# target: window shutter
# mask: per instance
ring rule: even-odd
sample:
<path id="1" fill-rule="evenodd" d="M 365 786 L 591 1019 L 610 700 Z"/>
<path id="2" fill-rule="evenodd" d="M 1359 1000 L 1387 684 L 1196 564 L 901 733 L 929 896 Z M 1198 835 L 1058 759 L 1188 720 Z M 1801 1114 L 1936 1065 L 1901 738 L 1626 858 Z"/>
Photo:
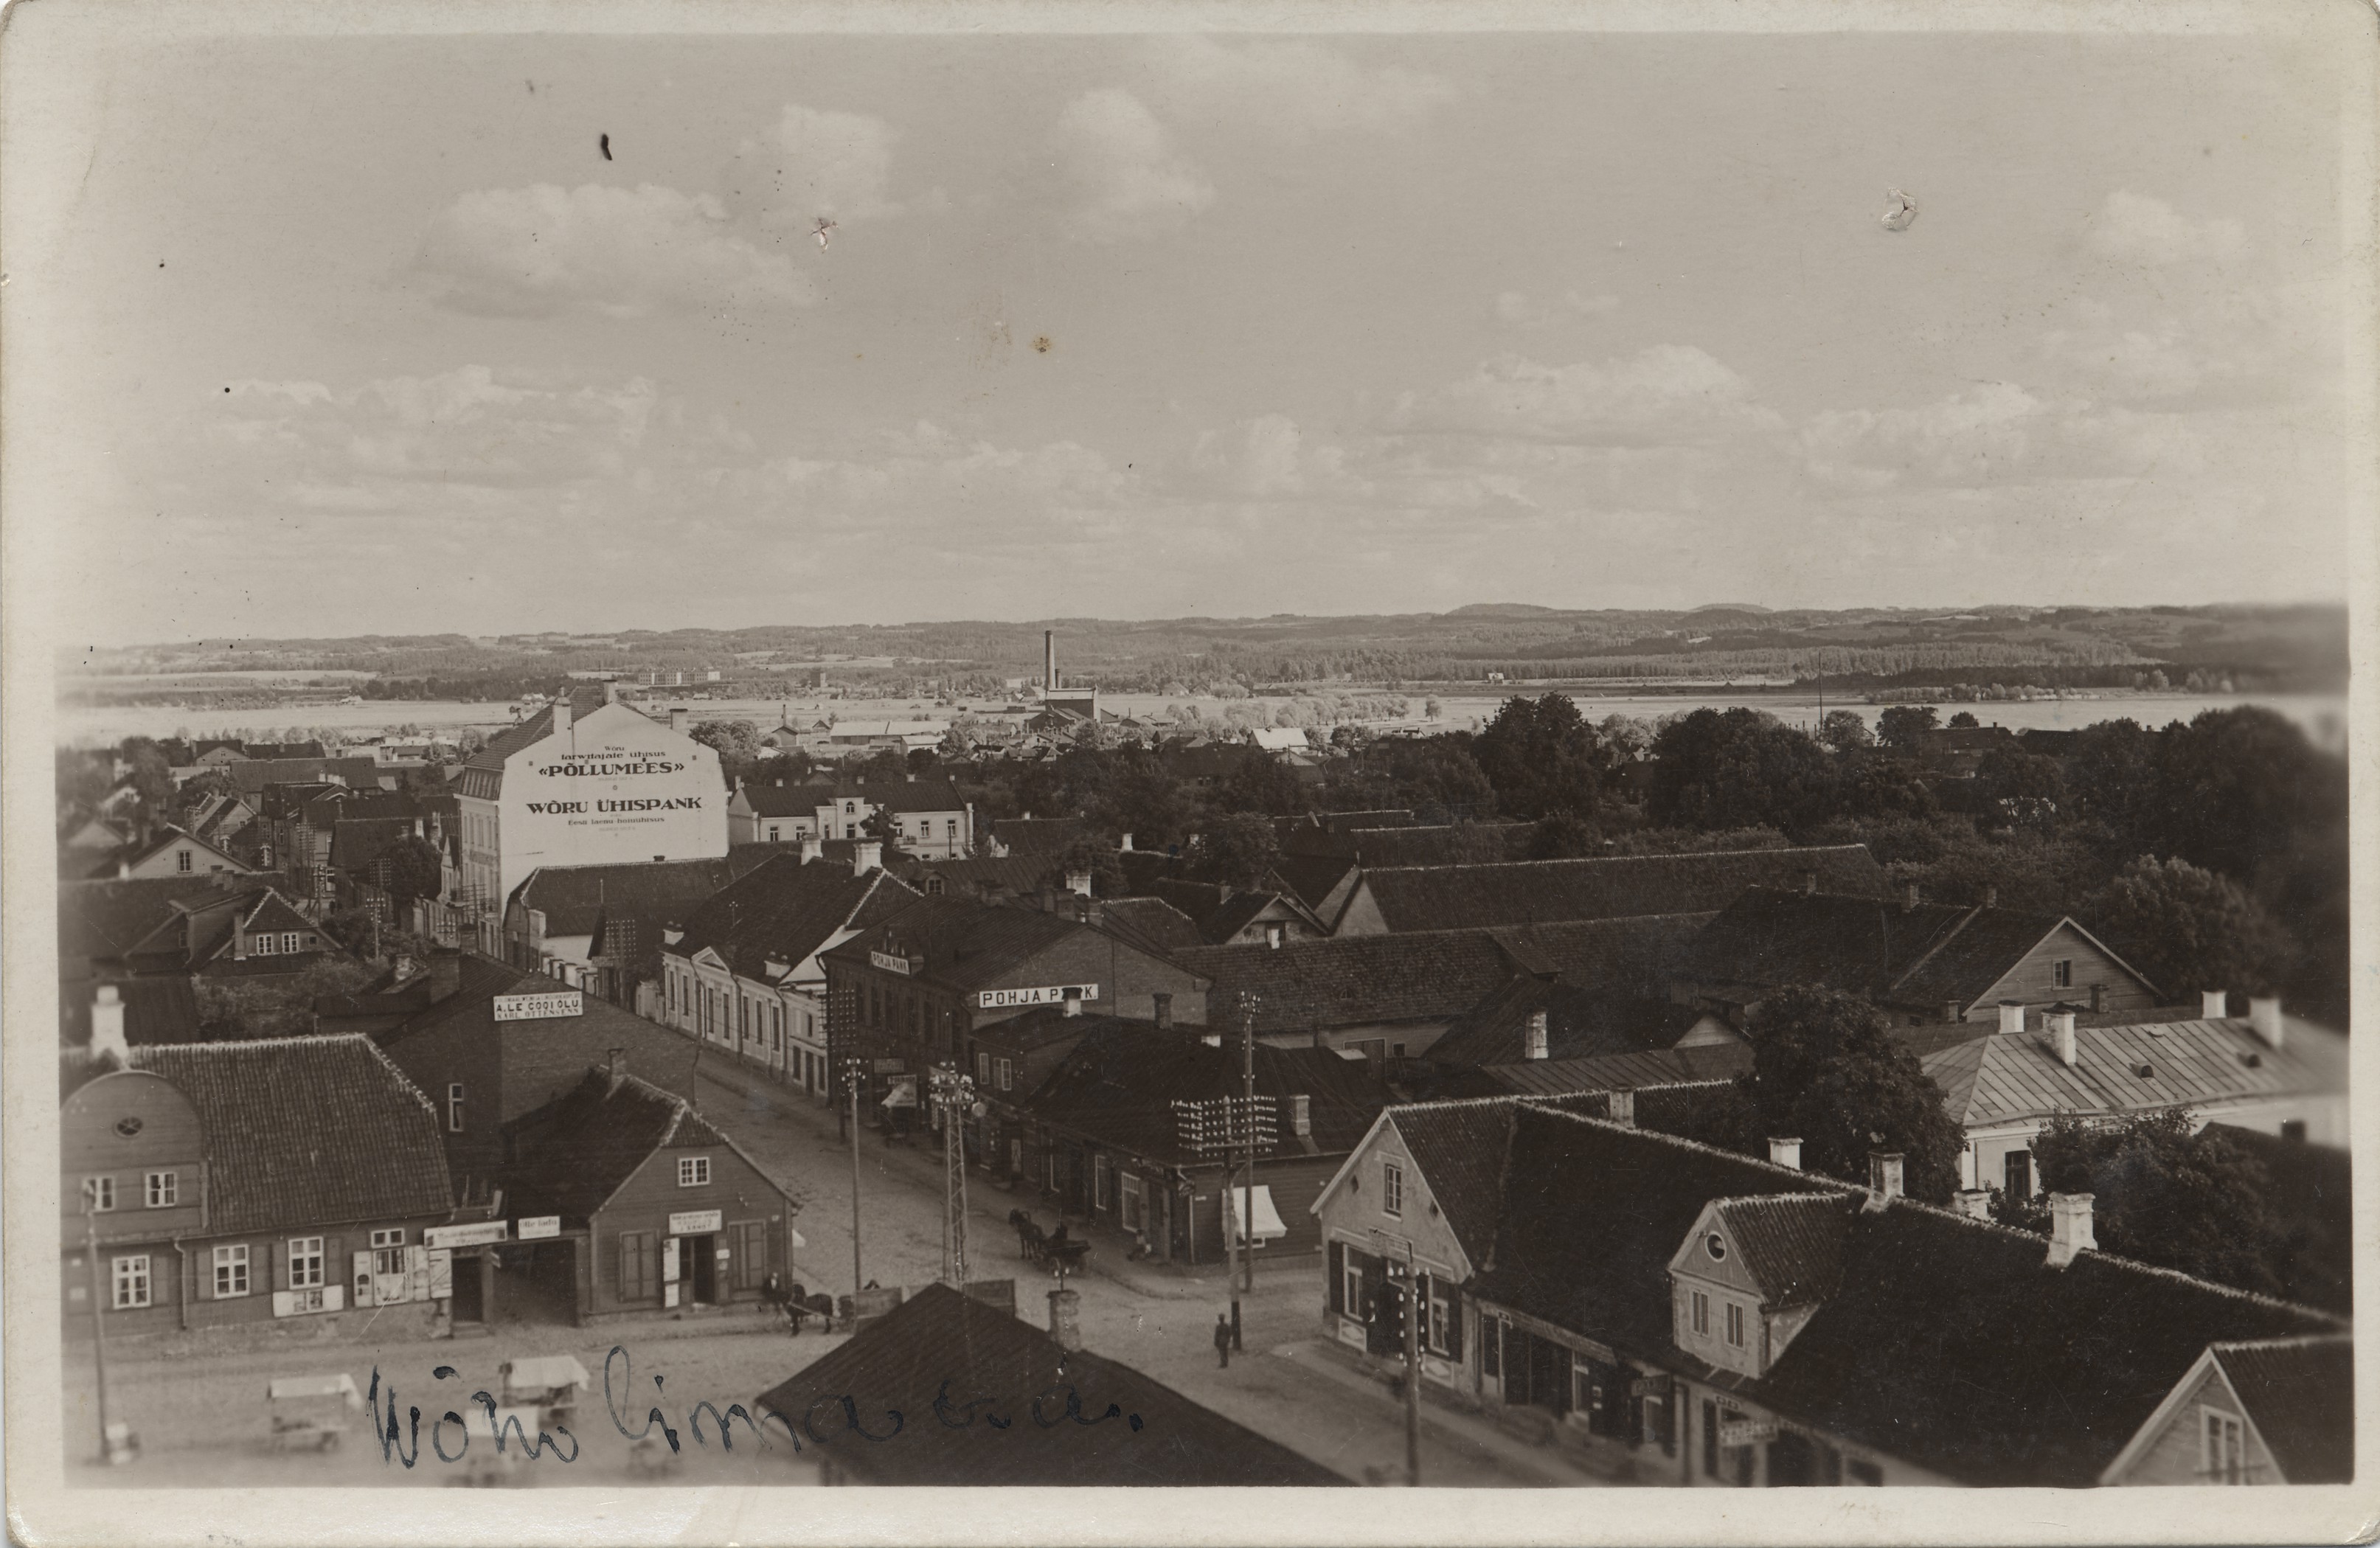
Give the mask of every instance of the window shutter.
<path id="1" fill-rule="evenodd" d="M 1346 1309 L 1344 1303 L 1344 1249 L 1342 1243 L 1334 1240 L 1328 1245 L 1328 1263 L 1329 1307 L 1333 1313 L 1344 1314 Z"/>
<path id="2" fill-rule="evenodd" d="M 618 1276 L 617 1280 L 618 1293 L 625 1299 L 637 1293 L 633 1287 L 636 1279 L 635 1240 L 632 1234 L 624 1233 L 617 1240 Z"/>
<path id="3" fill-rule="evenodd" d="M 368 1251 L 358 1250 L 351 1252 L 351 1279 L 356 1290 L 355 1300 L 358 1308 L 376 1303 L 372 1276 L 372 1254 Z"/>
<path id="4" fill-rule="evenodd" d="M 290 1269 L 286 1241 L 276 1238 L 266 1244 L 266 1252 L 272 1265 L 272 1284 L 276 1290 L 286 1290 L 292 1288 L 290 1280 Z"/>
<path id="5" fill-rule="evenodd" d="M 1447 1287 L 1449 1306 L 1447 1324 L 1448 1359 L 1459 1364 L 1463 1361 L 1463 1308 L 1459 1287 L 1451 1285 Z"/>

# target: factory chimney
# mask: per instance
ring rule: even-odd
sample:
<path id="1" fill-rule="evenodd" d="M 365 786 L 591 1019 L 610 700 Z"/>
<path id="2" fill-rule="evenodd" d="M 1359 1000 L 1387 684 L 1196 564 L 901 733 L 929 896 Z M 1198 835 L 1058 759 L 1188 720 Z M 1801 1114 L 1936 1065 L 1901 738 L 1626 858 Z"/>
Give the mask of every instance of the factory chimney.
<path id="1" fill-rule="evenodd" d="M 1044 683 L 1045 695 L 1056 692 L 1060 686 L 1056 664 L 1055 630 L 1046 630 L 1045 635 L 1045 670 Z"/>

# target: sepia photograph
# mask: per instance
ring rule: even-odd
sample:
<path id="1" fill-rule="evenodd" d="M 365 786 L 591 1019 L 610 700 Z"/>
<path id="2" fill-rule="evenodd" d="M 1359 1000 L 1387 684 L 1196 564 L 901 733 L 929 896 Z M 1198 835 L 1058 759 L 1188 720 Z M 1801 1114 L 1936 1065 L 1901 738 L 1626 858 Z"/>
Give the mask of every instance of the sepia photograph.
<path id="1" fill-rule="evenodd" d="M 2360 1466 L 2353 1287 L 2380 1212 L 2356 1213 L 2352 1005 L 2373 983 L 2367 677 L 2375 631 L 2374 12 L 2369 5 L 1524 6 L 326 6 L 18 0 L 0 34 L 0 574 L 6 580 L 6 1466 L 11 1529 L 26 1543 L 1011 1542 L 2326 1542 L 2369 1533 L 2380 1460 Z"/>

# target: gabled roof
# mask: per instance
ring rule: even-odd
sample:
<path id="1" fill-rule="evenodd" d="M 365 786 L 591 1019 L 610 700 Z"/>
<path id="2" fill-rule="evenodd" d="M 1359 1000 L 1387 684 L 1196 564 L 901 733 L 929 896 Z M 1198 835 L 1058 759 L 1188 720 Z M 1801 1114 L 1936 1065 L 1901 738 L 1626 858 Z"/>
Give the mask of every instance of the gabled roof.
<path id="1" fill-rule="evenodd" d="M 210 1229 L 220 1234 L 368 1220 L 384 1222 L 452 1210 L 452 1196 L 438 1119 L 429 1100 L 363 1035 L 333 1035 L 135 1047 L 131 1068 L 162 1075 L 191 1099 L 205 1136 Z"/>
<path id="2" fill-rule="evenodd" d="M 1414 826 L 1415 813 L 1409 808 L 1379 808 L 1325 811 L 1273 818 L 1276 834 L 1286 849 L 1291 847 L 1290 841 L 1296 836 L 1315 832 L 1333 833 L 1356 828 L 1386 828 Z"/>
<path id="3" fill-rule="evenodd" d="M 579 1083 L 549 1104 L 505 1125 L 524 1154 L 506 1172 L 506 1185 L 518 1200 L 520 1213 L 555 1214 L 580 1223 L 602 1207 L 626 1180 L 659 1150 L 732 1146 L 732 1141 L 700 1117 L 685 1098 L 630 1074 L 614 1084 L 604 1069 L 592 1068 Z"/>
<path id="4" fill-rule="evenodd" d="M 707 949 L 714 952 L 735 972 L 753 979 L 767 976 L 765 964 L 771 960 L 794 968 L 828 945 L 838 932 L 882 921 L 919 900 L 914 892 L 880 867 L 856 876 L 850 867 L 823 861 L 804 862 L 797 853 L 780 853 L 714 892 L 684 917 L 680 940 L 663 949 L 669 954 L 690 958 Z"/>
<path id="5" fill-rule="evenodd" d="M 1162 955 L 1208 944 L 1196 922 L 1172 902 L 1158 897 L 1134 897 L 1105 900 L 1101 904 L 1102 918 L 1111 929 L 1141 941 L 1148 949 Z"/>
<path id="6" fill-rule="evenodd" d="M 1738 1043 L 1565 1059 L 1512 1062 L 1481 1067 L 1480 1074 L 1501 1086 L 1521 1094 L 1551 1095 L 1584 1091 L 1633 1090 L 1676 1084 L 1730 1081 L 1751 1069 L 1754 1058 L 1749 1045 Z"/>
<path id="7" fill-rule="evenodd" d="M 2046 1033 L 1994 1033 L 1925 1057 L 1921 1063 L 1943 1091 L 1952 1119 L 1967 1127 L 2057 1114 L 2132 1112 L 2264 1095 L 2344 1093 L 2348 1088 L 2346 1039 L 2313 1023 L 2289 1018 L 2281 1049 L 2268 1047 L 2241 1020 L 2205 1020 L 2076 1027 L 2076 1065 L 2060 1063 Z"/>
<path id="8" fill-rule="evenodd" d="M 963 811 L 968 804 L 949 780 L 909 779 L 855 783 L 838 787 L 835 796 L 864 800 L 883 810 L 896 814 L 906 813 Z"/>
<path id="9" fill-rule="evenodd" d="M 1274 877 L 1310 909 L 1319 911 L 1357 868 L 1354 859 L 1341 856 L 1284 853 L 1276 859 L 1271 869 Z"/>
<path id="10" fill-rule="evenodd" d="M 1023 1105 L 1040 1121 L 1075 1130 L 1125 1153 L 1162 1163 L 1191 1165 L 1220 1157 L 1196 1155 L 1181 1143 L 1172 1103 L 1235 1097 L 1242 1090 L 1242 1050 L 1206 1043 L 1196 1027 L 1160 1034 L 1145 1024 L 1115 1023 L 1087 1034 Z M 1343 1154 L 1357 1144 L 1390 1096 L 1365 1065 L 1323 1049 L 1257 1046 L 1253 1051 L 1256 1093 L 1278 1101 L 1277 1141 L 1265 1154 L 1271 1158 Z M 1311 1135 L 1299 1137 L 1290 1131 L 1289 1097 L 1308 1096 Z"/>
<path id="11" fill-rule="evenodd" d="M 1475 1272 L 1488 1263 L 1497 1230 L 1511 1128 L 1511 1104 L 1492 1100 L 1415 1105 L 1390 1108 L 1382 1115 L 1382 1122 L 1393 1126 Z"/>
<path id="12" fill-rule="evenodd" d="M 1185 967 L 1214 979 L 1209 1004 L 1230 1007 L 1243 990 L 1258 995 L 1258 1032 L 1291 1033 L 1371 1022 L 1451 1019 L 1460 1016 L 1516 974 L 1558 973 L 1570 982 L 1649 987 L 1670 955 L 1702 924 L 1702 916 L 1587 921 L 1491 930 L 1427 931 L 1293 941 L 1277 948 L 1257 944 L 1207 947 L 1175 953 Z"/>
<path id="13" fill-rule="evenodd" d="M 818 807 L 832 804 L 836 797 L 836 786 L 817 782 L 790 784 L 747 780 L 741 785 L 740 794 L 757 817 L 815 817 Z"/>
<path id="14" fill-rule="evenodd" d="M 1357 857 L 1369 867 L 1429 866 L 1524 860 L 1537 826 L 1528 822 L 1468 822 L 1423 826 L 1403 824 L 1382 827 L 1340 827 L 1326 832 L 1303 833 L 1284 842 L 1307 854 Z"/>
<path id="15" fill-rule="evenodd" d="M 124 1030 L 129 1046 L 200 1041 L 202 1030 L 192 981 L 179 974 L 109 979 L 125 1009 Z M 76 981 L 60 985 L 61 1044 L 66 1046 L 87 1047 L 90 1044 L 91 1010 L 100 981 Z"/>
<path id="16" fill-rule="evenodd" d="M 1488 1065 L 1519 1062 L 1525 1058 L 1525 1028 L 1531 1015 L 1543 1011 L 1547 1018 L 1548 1059 L 1568 1059 L 1670 1049 L 1701 1021 L 1706 1012 L 1660 998 L 1595 985 L 1577 986 L 1529 976 L 1512 979 L 1464 1012 L 1429 1049 L 1427 1057 L 1436 1063 Z"/>
<path id="17" fill-rule="evenodd" d="M 1709 1213 L 1740 1254 L 1762 1292 L 1764 1309 L 1788 1309 L 1812 1304 L 1834 1294 L 1841 1279 L 1843 1250 L 1853 1215 L 1864 1206 L 1860 1196 L 1835 1188 L 1820 1192 L 1717 1200 Z M 1690 1241 L 1682 1251 L 1690 1259 L 1696 1245 Z"/>
<path id="18" fill-rule="evenodd" d="M 965 992 L 977 988 L 1078 932 L 1095 931 L 1098 927 L 1061 914 L 941 896 L 914 899 L 899 910 L 872 920 L 861 936 L 835 947 L 827 954 L 831 959 L 866 962 L 869 950 L 895 947 L 923 957 L 924 969 L 916 975 L 939 986 Z M 1099 931 L 1124 949 L 1146 950 L 1121 934 Z M 1179 961 L 1178 955 L 1160 961 Z"/>
<path id="19" fill-rule="evenodd" d="M 2343 1336 L 2214 1344 L 2209 1350 L 2289 1484 L 2348 1482 L 2353 1480 L 2355 1413 L 2352 1340 Z"/>
<path id="20" fill-rule="evenodd" d="M 758 856 L 740 865 L 734 854 L 725 858 L 577 866 L 542 866 L 531 872 L 515 890 L 511 903 L 544 913 L 548 936 L 590 935 L 606 911 L 625 917 L 674 918 L 705 900 L 760 861 Z"/>
<path id="21" fill-rule="evenodd" d="M 58 949 L 63 970 L 79 961 L 120 959 L 135 949 L 167 920 L 178 917 L 173 906 L 177 900 L 235 895 L 266 884 L 265 878 L 227 878 L 196 875 L 152 878 L 62 881 L 57 888 Z"/>
<path id="22" fill-rule="evenodd" d="M 1362 884 L 1390 931 L 1399 932 L 1674 913 L 1709 913 L 1724 909 L 1748 887 L 1797 883 L 1803 873 L 1816 871 L 1821 887 L 1847 893 L 1881 894 L 1888 878 L 1863 844 L 1838 846 L 1430 866 L 1366 868 Z"/>
<path id="23" fill-rule="evenodd" d="M 883 1445 L 834 1447 L 837 1464 L 868 1483 L 937 1486 L 1316 1486 L 1343 1483 L 1342 1478 L 1116 1361 L 1086 1349 L 1066 1349 L 1039 1327 L 938 1283 L 909 1296 L 900 1307 L 758 1397 L 756 1412 L 780 1414 L 795 1425 L 820 1404 L 854 1403 L 863 1424 L 880 1428 L 887 1409 L 910 1416 L 897 1442 Z M 931 1422 L 937 1397 L 948 1393 L 947 1408 L 971 1422 Z"/>
<path id="24" fill-rule="evenodd" d="M 1195 922 L 1203 943 L 1224 944 L 1269 912 L 1276 911 L 1286 919 L 1297 919 L 1319 933 L 1325 928 L 1302 903 L 1293 898 L 1264 890 L 1240 890 L 1222 884 L 1168 878 L 1151 883 L 1148 889 L 1151 896 L 1166 901 Z"/>
<path id="25" fill-rule="evenodd" d="M 1081 817 L 995 819 L 991 825 L 993 839 L 1014 853 L 1060 851 L 1081 840 L 1095 839 L 1095 833 L 1087 820 Z"/>
<path id="26" fill-rule="evenodd" d="M 99 863 L 102 868 L 92 874 L 102 877 L 114 875 L 119 863 L 136 867 L 184 840 L 244 874 L 251 869 L 245 863 L 216 844 L 176 826 L 168 825 L 162 828 L 150 842 L 134 853 L 118 856 L 109 856 Z"/>
<path id="27" fill-rule="evenodd" d="M 1030 892 L 1040 885 L 1050 870 L 1052 857 L 1047 853 L 1027 851 L 1001 857 L 977 856 L 951 859 L 895 858 L 889 862 L 892 869 L 913 887 L 924 893 L 929 877 L 941 877 L 944 894 L 978 895 L 988 890 L 1019 894 Z"/>

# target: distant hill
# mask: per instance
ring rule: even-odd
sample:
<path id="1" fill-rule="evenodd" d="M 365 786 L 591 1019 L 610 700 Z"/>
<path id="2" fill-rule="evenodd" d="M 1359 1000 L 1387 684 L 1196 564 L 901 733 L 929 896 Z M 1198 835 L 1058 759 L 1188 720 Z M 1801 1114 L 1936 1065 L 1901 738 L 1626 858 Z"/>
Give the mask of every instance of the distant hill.
<path id="1" fill-rule="evenodd" d="M 1512 603 L 1485 603 L 1468 605 L 1452 610 L 1442 616 L 1451 619 L 1469 618 L 1512 618 L 1561 616 L 1566 611 L 1538 605 Z"/>

